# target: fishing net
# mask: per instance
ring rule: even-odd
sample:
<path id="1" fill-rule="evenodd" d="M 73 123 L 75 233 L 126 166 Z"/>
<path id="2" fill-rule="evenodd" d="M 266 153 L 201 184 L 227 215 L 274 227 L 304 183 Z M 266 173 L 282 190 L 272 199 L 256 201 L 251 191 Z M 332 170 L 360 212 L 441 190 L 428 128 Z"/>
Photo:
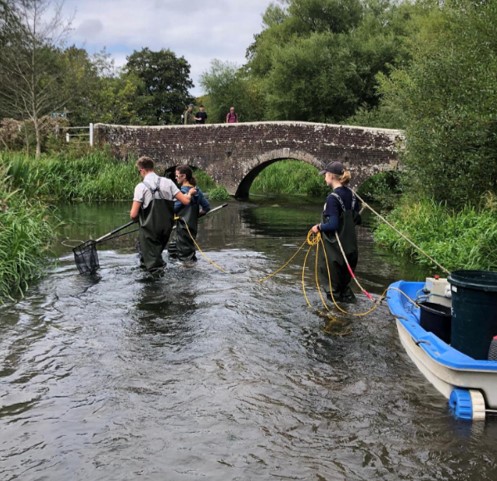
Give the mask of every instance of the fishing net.
<path id="1" fill-rule="evenodd" d="M 76 265 L 78 269 L 81 274 L 93 274 L 100 268 L 99 263 L 97 249 L 95 240 L 89 240 L 74 248 L 73 249 L 74 257 Z"/>

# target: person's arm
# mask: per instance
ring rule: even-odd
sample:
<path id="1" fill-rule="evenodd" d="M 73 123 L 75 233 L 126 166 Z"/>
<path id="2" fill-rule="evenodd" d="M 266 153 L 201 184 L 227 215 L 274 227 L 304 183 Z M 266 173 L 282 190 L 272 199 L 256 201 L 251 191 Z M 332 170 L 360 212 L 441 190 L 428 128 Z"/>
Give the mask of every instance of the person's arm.
<path id="1" fill-rule="evenodd" d="M 193 188 L 187 193 L 189 194 L 184 194 L 180 191 L 176 193 L 174 197 L 184 205 L 188 205 L 190 204 L 192 195 L 195 195 L 197 189 Z"/>
<path id="2" fill-rule="evenodd" d="M 203 193 L 199 188 L 197 193 L 198 197 L 198 202 L 201 208 L 201 212 L 202 212 L 204 216 L 211 208 L 209 203 Z"/>
<path id="3" fill-rule="evenodd" d="M 322 232 L 333 232 L 337 230 L 339 226 L 340 211 L 340 207 L 337 200 L 332 196 L 330 195 L 327 199 L 326 203 L 325 214 L 328 218 L 327 222 L 314 225 L 311 229 L 313 233 Z"/>
<path id="4" fill-rule="evenodd" d="M 140 208 L 141 210 L 142 203 L 137 201 L 133 201 L 132 204 L 132 206 L 130 212 L 130 218 L 135 221 L 139 220 L 138 219 Z"/>

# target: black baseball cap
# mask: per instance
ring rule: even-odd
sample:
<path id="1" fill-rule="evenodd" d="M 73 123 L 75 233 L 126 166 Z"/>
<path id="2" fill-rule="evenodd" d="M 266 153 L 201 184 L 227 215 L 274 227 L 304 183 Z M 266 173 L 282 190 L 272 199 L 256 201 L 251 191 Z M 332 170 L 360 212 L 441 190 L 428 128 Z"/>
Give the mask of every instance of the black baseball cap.
<path id="1" fill-rule="evenodd" d="M 344 167 L 342 163 L 338 161 L 333 161 L 335 162 L 328 163 L 325 167 L 324 169 L 319 172 L 320 175 L 324 175 L 327 172 L 337 175 L 342 175 L 344 172 Z"/>

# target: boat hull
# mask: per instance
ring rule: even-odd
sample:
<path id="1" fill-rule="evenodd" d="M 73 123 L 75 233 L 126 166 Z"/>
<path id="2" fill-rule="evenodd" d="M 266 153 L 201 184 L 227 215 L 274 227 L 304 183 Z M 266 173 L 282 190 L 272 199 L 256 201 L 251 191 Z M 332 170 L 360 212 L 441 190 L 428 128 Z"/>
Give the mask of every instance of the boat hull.
<path id="1" fill-rule="evenodd" d="M 420 310 L 417 303 L 423 294 L 424 283 L 399 281 L 390 286 L 387 298 L 390 311 L 396 318 L 396 324 L 400 341 L 407 354 L 427 380 L 446 398 L 450 399 L 455 388 L 480 391 L 483 397 L 485 410 L 497 410 L 497 361 L 476 360 L 454 349 L 431 332 L 426 331 L 420 324 Z"/>

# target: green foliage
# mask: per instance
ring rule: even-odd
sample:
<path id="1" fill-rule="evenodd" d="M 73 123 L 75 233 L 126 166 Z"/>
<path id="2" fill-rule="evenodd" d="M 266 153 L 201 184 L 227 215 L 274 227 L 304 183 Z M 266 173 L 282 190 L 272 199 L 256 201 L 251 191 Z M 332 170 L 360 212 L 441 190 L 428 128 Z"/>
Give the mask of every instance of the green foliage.
<path id="1" fill-rule="evenodd" d="M 60 10 L 54 7 L 55 0 L 24 0 L 10 3 L 3 2 L 2 9 L 7 5 L 13 8 L 6 8 L 7 15 L 1 20 L 0 69 L 0 116 L 23 120 L 29 119 L 34 127 L 37 158 L 41 153 L 40 119 L 55 112 L 59 112 L 67 100 L 64 89 L 59 88 L 63 82 L 64 71 L 61 67 L 60 46 L 70 26 L 60 17 Z"/>
<path id="2" fill-rule="evenodd" d="M 260 83 L 256 79 L 252 79 L 245 69 L 240 69 L 234 64 L 230 62 L 224 62 L 214 59 L 211 63 L 210 69 L 201 76 L 201 84 L 205 91 L 207 97 L 204 103 L 208 111 L 210 123 L 224 123 L 226 115 L 230 107 L 234 105 L 240 121 L 252 121 L 261 119 L 263 114 L 263 101 L 260 92 Z"/>
<path id="3" fill-rule="evenodd" d="M 19 154 L 0 153 L 0 165 L 4 166 L 8 176 L 8 184 L 11 189 L 18 189 L 23 191 L 30 197 L 44 199 L 52 201 L 96 201 L 129 199 L 138 180 L 133 162 L 119 162 L 103 151 L 94 151 L 84 156 L 74 158 L 64 155 L 35 159 Z"/>
<path id="4" fill-rule="evenodd" d="M 27 287 L 29 282 L 39 277 L 47 264 L 47 247 L 54 237 L 54 217 L 49 212 L 46 206 L 34 200 L 28 200 L 22 191 L 12 191 L 8 185 L 8 179 L 5 175 L 5 171 L 0 167 L 0 286 L 0 303 L 23 294 Z"/>
<path id="5" fill-rule="evenodd" d="M 174 124 L 179 123 L 181 115 L 185 108 L 194 99 L 188 94 L 188 89 L 194 87 L 190 77 L 190 66 L 183 56 L 179 58 L 169 49 L 163 49 L 157 52 L 145 48 L 140 51 L 134 51 L 127 59 L 125 70 L 128 74 L 135 76 L 141 81 L 135 101 L 136 109 L 140 122 L 146 125 Z"/>
<path id="6" fill-rule="evenodd" d="M 329 189 L 324 182 L 323 177 L 319 175 L 318 170 L 314 167 L 306 163 L 294 160 L 282 160 L 274 163 L 268 166 L 258 174 L 251 186 L 251 192 L 261 194 L 273 194 L 304 195 L 312 197 L 321 197 L 325 196 L 329 193 Z"/>
<path id="7" fill-rule="evenodd" d="M 210 190 L 209 193 L 209 200 L 218 201 L 222 201 L 227 200 L 231 197 L 225 187 L 221 186 L 220 187 L 216 187 Z"/>
<path id="8" fill-rule="evenodd" d="M 392 209 L 398 202 L 400 197 L 403 192 L 403 174 L 399 171 L 389 171 L 387 172 L 382 172 L 374 175 L 369 178 L 359 187 L 357 191 L 360 196 L 369 202 L 373 202 L 378 205 L 381 209 Z"/>
<path id="9" fill-rule="evenodd" d="M 461 269 L 473 269 L 496 270 L 497 266 L 497 212 L 494 199 L 493 208 L 490 202 L 479 208 L 467 207 L 458 212 L 450 211 L 446 205 L 427 200 L 405 202 L 391 212 L 386 218 L 397 230 L 401 232 L 423 251 L 429 255 L 448 270 Z M 431 261 L 418 250 L 413 248 L 410 244 L 386 224 L 382 223 L 375 230 L 374 237 L 376 242 L 404 256 L 411 257 L 416 263 L 430 265 Z"/>
<path id="10" fill-rule="evenodd" d="M 390 77 L 382 79 L 382 92 L 390 105 L 396 104 L 403 114 L 408 142 L 406 161 L 411 170 L 410 190 L 439 202 L 447 202 L 449 207 L 461 209 L 468 204 L 477 206 L 485 192 L 496 192 L 497 178 L 497 118 L 495 112 L 497 93 L 495 78 L 497 74 L 497 41 L 495 35 L 495 25 L 497 21 L 497 2 L 475 2 L 468 0 L 446 1 L 440 9 L 437 2 L 424 2 L 430 7 L 417 17 L 419 31 L 411 40 L 412 63 L 404 68 L 395 70 Z"/>
<path id="11" fill-rule="evenodd" d="M 194 170 L 194 176 L 197 182 L 197 185 L 205 192 L 210 191 L 216 187 L 216 183 L 214 181 L 208 174 L 201 170 L 196 169 L 198 170 Z"/>
<path id="12" fill-rule="evenodd" d="M 377 90 L 379 73 L 388 73 L 392 66 L 404 63 L 408 57 L 404 39 L 410 30 L 409 8 L 394 2 L 378 0 L 289 0 L 286 9 L 271 4 L 264 16 L 265 29 L 256 36 L 254 44 L 248 48 L 249 60 L 246 67 L 250 82 L 258 84 L 260 103 L 264 110 L 258 119 L 295 120 L 341 123 L 355 114 L 359 108 L 369 111 L 377 107 L 380 96 Z"/>

